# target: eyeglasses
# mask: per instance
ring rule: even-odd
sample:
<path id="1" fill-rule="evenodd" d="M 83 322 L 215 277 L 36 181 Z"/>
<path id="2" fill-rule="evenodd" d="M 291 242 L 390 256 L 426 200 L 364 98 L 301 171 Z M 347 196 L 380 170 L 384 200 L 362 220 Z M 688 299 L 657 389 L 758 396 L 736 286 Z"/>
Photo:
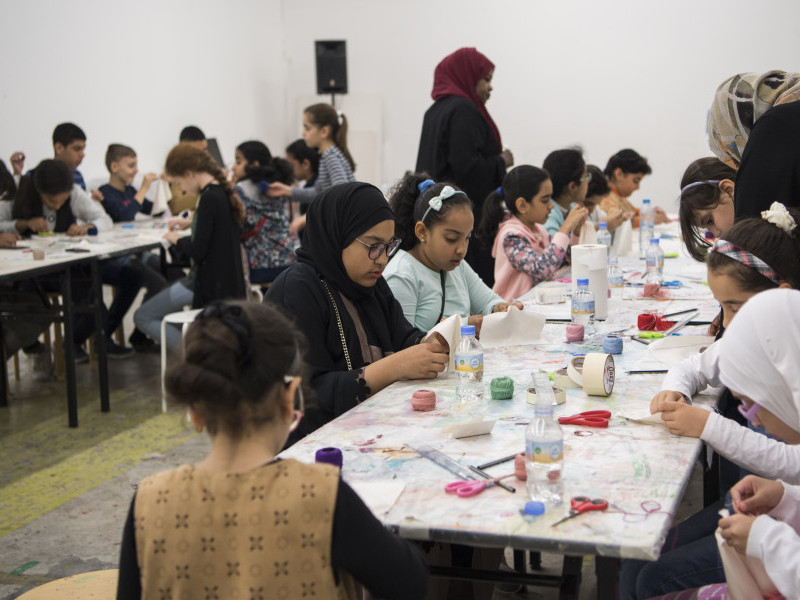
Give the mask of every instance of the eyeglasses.
<path id="1" fill-rule="evenodd" d="M 592 179 L 592 174 L 591 172 L 587 172 L 586 174 L 582 176 L 579 180 L 580 183 L 586 182 L 590 182 Z"/>
<path id="2" fill-rule="evenodd" d="M 761 423 L 757 416 L 757 414 L 761 408 L 759 404 L 754 403 L 748 408 L 743 402 L 737 407 L 739 411 L 753 426 L 757 427 L 761 427 Z"/>
<path id="3" fill-rule="evenodd" d="M 370 259 L 377 260 L 386 251 L 387 258 L 391 258 L 396 252 L 399 247 L 402 240 L 399 238 L 395 238 L 387 243 L 377 243 L 369 244 L 357 238 L 354 238 L 368 248 L 368 255 Z"/>
<path id="4" fill-rule="evenodd" d="M 304 398 L 302 388 L 302 382 L 296 387 L 295 408 L 293 411 L 293 419 L 289 427 L 290 432 L 294 431 L 298 426 L 304 415 Z M 283 380 L 285 385 L 290 385 L 294 380 L 296 376 L 290 375 L 284 375 Z"/>

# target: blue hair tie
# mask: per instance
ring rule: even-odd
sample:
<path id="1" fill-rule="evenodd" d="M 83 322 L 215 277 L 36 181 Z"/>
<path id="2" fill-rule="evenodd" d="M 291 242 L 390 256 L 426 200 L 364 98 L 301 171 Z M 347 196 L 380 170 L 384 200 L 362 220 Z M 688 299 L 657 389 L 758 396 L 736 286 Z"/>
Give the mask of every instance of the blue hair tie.
<path id="1" fill-rule="evenodd" d="M 500 186 L 496 188 L 496 192 L 501 199 L 504 197 L 503 189 L 502 186 Z"/>
<path id="2" fill-rule="evenodd" d="M 426 179 L 426 180 L 418 184 L 417 188 L 419 192 L 419 194 L 422 194 L 428 189 L 436 183 L 431 179 Z"/>
<path id="3" fill-rule="evenodd" d="M 265 181 L 260 181 L 258 184 L 258 189 L 263 193 L 267 193 L 269 189 L 270 185 L 269 182 Z"/>

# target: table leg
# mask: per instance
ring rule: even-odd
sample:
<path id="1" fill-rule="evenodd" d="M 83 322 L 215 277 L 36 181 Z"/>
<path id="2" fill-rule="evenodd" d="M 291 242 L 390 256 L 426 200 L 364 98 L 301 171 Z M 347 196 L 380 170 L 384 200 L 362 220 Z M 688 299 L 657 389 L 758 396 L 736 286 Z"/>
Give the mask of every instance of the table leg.
<path id="1" fill-rule="evenodd" d="M 99 270 L 99 261 L 95 260 L 91 264 L 91 275 L 94 300 L 93 307 L 95 318 L 95 349 L 97 356 L 100 393 L 101 412 L 110 412 L 109 388 L 105 327 L 104 318 L 102 288 L 101 278 Z"/>
<path id="2" fill-rule="evenodd" d="M 622 559 L 609 557 L 595 556 L 595 567 L 597 579 L 597 596 L 598 600 L 613 600 L 617 598 L 619 573 Z"/>
<path id="3" fill-rule="evenodd" d="M 583 556 L 569 556 L 565 555 L 563 561 L 561 585 L 559 591 L 559 600 L 570 600 L 577 599 L 579 591 L 581 580 L 583 560 Z"/>
<path id="4" fill-rule="evenodd" d="M 7 357 L 5 345 L 3 341 L 3 333 L 2 322 L 0 319 L 0 342 L 4 369 L 4 374 L 0 382 L 0 407 L 8 407 L 8 399 L 9 389 Z"/>
<path id="5" fill-rule="evenodd" d="M 73 321 L 74 317 L 71 290 L 71 269 L 67 266 L 61 277 L 61 293 L 63 301 L 62 311 L 64 322 L 64 342 L 66 379 L 69 427 L 78 427 L 78 419 L 74 344 L 73 337 Z"/>

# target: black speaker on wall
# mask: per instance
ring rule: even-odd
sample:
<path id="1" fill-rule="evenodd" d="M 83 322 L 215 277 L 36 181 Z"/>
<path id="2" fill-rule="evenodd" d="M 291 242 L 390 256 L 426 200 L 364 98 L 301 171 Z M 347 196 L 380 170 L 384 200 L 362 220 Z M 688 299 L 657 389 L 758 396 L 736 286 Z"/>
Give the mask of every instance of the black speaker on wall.
<path id="1" fill-rule="evenodd" d="M 346 45 L 345 40 L 327 40 L 323 41 L 315 41 L 317 94 L 346 94 L 348 90 L 347 78 Z"/>

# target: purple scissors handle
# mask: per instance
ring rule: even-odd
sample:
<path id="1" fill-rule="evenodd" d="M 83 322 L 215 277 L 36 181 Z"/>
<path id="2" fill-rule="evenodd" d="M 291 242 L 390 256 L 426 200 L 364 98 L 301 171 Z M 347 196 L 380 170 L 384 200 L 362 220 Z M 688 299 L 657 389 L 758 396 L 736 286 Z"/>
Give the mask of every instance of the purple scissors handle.
<path id="1" fill-rule="evenodd" d="M 487 488 L 496 485 L 498 481 L 514 475 L 513 473 L 504 476 L 488 480 L 460 481 L 455 482 L 445 485 L 445 491 L 449 494 L 455 494 L 462 498 L 472 497 L 478 494 Z"/>

